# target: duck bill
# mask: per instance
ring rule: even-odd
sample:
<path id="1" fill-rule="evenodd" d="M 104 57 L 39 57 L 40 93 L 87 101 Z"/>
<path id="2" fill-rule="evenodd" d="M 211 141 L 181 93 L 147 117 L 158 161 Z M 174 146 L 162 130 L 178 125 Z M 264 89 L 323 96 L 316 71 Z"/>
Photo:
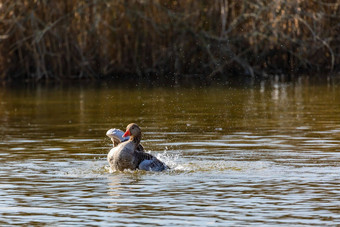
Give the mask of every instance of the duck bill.
<path id="1" fill-rule="evenodd" d="M 130 131 L 128 130 L 124 133 L 123 137 L 131 136 Z"/>

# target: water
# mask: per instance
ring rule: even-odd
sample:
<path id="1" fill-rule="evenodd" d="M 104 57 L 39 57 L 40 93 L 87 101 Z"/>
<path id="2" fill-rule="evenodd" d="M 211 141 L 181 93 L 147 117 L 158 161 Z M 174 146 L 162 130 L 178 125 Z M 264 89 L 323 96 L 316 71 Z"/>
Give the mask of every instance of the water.
<path id="1" fill-rule="evenodd" d="M 127 226 L 146 225 L 187 226 L 284 225 L 319 226 L 340 224 L 340 89 L 338 84 L 326 83 L 309 83 L 305 80 L 288 83 L 263 82 L 257 85 L 241 87 L 173 88 L 121 87 L 107 84 L 6 87 L 0 89 L 0 225 L 52 225 L 59 226 L 112 225 Z M 106 156 L 111 147 L 111 141 L 105 135 L 107 129 L 114 127 L 124 129 L 129 122 L 137 122 L 143 129 L 143 147 L 173 168 L 165 172 L 128 171 L 120 173 L 109 173 Z"/>

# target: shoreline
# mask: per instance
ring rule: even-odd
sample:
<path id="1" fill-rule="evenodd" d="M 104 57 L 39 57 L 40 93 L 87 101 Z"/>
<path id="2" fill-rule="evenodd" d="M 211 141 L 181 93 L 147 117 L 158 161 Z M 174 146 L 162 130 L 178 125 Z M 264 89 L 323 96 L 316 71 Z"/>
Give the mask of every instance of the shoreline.
<path id="1" fill-rule="evenodd" d="M 132 76 L 117 76 L 109 78 L 93 79 L 65 79 L 61 80 L 47 79 L 37 81 L 33 79 L 7 80 L 0 81 L 0 87 L 41 86 L 61 86 L 59 85 L 74 86 L 99 85 L 123 87 L 159 87 L 164 88 L 187 87 L 210 87 L 219 86 L 234 87 L 255 86 L 261 84 L 275 84 L 295 83 L 326 84 L 331 84 L 340 85 L 340 73 L 326 74 L 316 74 L 310 75 L 286 75 L 282 74 L 270 75 L 263 77 L 237 76 L 233 75 L 213 80 L 208 80 L 197 75 L 187 75 L 181 76 L 176 80 L 173 78 L 164 79 L 164 77 L 156 78 L 136 78 Z"/>

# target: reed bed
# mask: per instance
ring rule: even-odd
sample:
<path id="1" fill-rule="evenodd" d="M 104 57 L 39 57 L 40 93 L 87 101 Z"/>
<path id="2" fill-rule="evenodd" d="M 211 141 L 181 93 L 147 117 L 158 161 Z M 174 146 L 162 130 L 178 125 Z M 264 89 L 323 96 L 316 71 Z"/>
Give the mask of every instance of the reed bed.
<path id="1" fill-rule="evenodd" d="M 235 75 L 261 76 L 275 74 L 284 74 L 295 75 L 301 73 L 319 72 L 326 73 L 339 71 L 340 55 L 340 0 L 220 0 L 200 1 L 190 0 L 184 1 L 176 0 L 62 0 L 58 1 L 36 0 L 0 0 L 0 78 L 4 80 L 27 79 L 40 80 L 47 79 L 58 80 L 69 79 L 125 77 L 170 79 L 179 80 L 187 75 L 196 76 L 206 80 Z"/>

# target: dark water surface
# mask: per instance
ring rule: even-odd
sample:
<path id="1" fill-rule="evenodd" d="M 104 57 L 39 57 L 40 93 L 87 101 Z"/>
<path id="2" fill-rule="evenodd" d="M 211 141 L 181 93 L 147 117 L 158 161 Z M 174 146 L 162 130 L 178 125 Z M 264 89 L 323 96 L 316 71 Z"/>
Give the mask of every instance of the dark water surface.
<path id="1" fill-rule="evenodd" d="M 304 80 L 288 83 L 263 82 L 257 85 L 245 87 L 169 88 L 142 88 L 138 87 L 122 88 L 105 84 L 76 86 L 68 85 L 11 88 L 0 87 L 0 225 L 80 225 L 109 225 L 132 226 L 144 224 L 153 225 L 213 226 L 258 225 L 294 225 L 319 226 L 340 224 L 340 85 L 309 83 Z M 143 146 L 173 168 L 169 171 L 159 173 L 139 171 L 118 173 L 109 173 L 106 156 L 111 147 L 111 141 L 105 136 L 106 130 L 114 127 L 124 129 L 129 122 L 136 122 L 143 128 Z"/>

